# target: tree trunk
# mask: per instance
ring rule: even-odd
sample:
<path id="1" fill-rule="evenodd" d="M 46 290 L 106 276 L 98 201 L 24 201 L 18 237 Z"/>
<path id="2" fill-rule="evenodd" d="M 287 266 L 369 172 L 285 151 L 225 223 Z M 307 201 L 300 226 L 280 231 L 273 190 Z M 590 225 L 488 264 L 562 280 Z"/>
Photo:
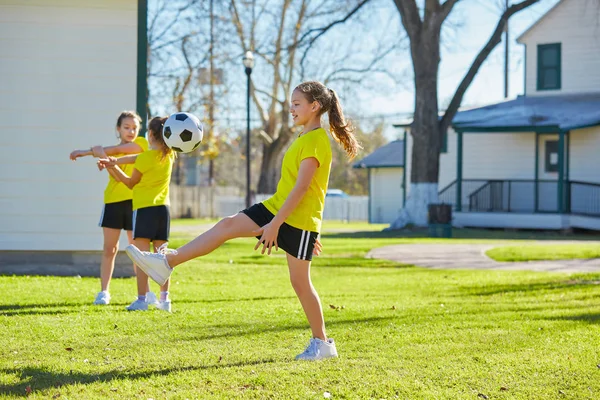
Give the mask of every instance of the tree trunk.
<path id="1" fill-rule="evenodd" d="M 438 191 L 439 157 L 443 136 L 440 131 L 440 126 L 438 114 L 437 81 L 439 62 L 439 36 L 423 30 L 418 41 L 411 42 L 411 49 L 413 60 L 415 79 L 415 110 L 412 127 L 410 132 L 413 139 L 410 184 L 410 189 L 407 194 L 406 203 L 397 219 L 391 224 L 390 229 L 398 229 L 410 224 L 421 226 L 427 226 L 427 213 L 429 204 L 438 202 Z"/>
<path id="2" fill-rule="evenodd" d="M 278 162 L 278 158 L 279 152 L 274 145 L 269 145 L 265 144 L 263 147 L 263 153 L 260 176 L 257 188 L 257 193 L 262 194 L 271 194 L 275 193 L 279 177 L 279 172 L 280 166 Z"/>

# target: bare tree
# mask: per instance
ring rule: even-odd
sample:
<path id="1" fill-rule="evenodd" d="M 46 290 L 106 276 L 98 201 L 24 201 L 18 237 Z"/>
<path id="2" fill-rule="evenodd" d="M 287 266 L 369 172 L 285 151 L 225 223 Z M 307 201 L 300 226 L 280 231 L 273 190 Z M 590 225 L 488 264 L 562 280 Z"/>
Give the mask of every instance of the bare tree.
<path id="1" fill-rule="evenodd" d="M 308 76 L 316 77 L 324 83 L 348 80 L 360 80 L 361 76 L 377 71 L 386 74 L 393 75 L 383 65 L 385 56 L 398 47 L 396 42 L 380 46 L 370 54 L 370 59 L 363 61 L 364 65 L 353 69 L 341 66 L 342 60 L 348 61 L 352 52 L 356 52 L 357 45 L 349 39 L 344 42 L 337 41 L 332 44 L 336 51 L 321 53 L 310 61 L 306 54 L 314 48 L 316 42 L 328 32 L 345 23 L 357 13 L 370 0 L 324 0 L 316 1 L 312 0 L 248 1 L 231 0 L 232 21 L 235 27 L 243 51 L 252 50 L 262 63 L 260 79 L 255 77 L 256 71 L 252 76 L 251 96 L 261 122 L 256 137 L 263 141 L 261 171 L 257 187 L 257 193 L 274 193 L 279 176 L 280 157 L 292 138 L 294 133 L 289 114 L 289 97 L 295 82 Z M 337 61 L 331 58 L 337 53 Z M 338 69 L 332 69 L 330 65 L 336 65 Z"/>
<path id="2" fill-rule="evenodd" d="M 526 0 L 512 5 L 504 10 L 490 38 L 480 51 L 457 88 L 442 118 L 439 118 L 438 97 L 438 73 L 440 58 L 440 35 L 442 26 L 459 0 L 446 0 L 443 4 L 438 0 L 425 0 L 423 12 L 419 10 L 416 0 L 393 0 L 400 14 L 402 23 L 409 37 L 414 76 L 415 94 L 415 106 L 411 134 L 413 139 L 410 190 L 406 204 L 398 219 L 392 223 L 391 228 L 399 228 L 411 223 L 422 226 L 426 224 L 427 206 L 438 201 L 438 189 L 439 159 L 443 138 L 459 108 L 466 91 L 484 62 L 495 47 L 500 43 L 502 34 L 510 17 L 522 10 L 538 2 L 540 0 Z"/>

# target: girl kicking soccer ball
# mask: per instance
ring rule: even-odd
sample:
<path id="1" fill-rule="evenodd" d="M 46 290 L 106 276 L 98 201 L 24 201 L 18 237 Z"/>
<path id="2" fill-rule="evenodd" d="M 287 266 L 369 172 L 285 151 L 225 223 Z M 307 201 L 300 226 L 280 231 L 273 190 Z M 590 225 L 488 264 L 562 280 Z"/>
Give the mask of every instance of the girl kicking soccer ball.
<path id="1" fill-rule="evenodd" d="M 290 110 L 295 125 L 302 127 L 302 131 L 291 144 L 283 159 L 280 178 L 275 195 L 263 202 L 256 204 L 234 216 L 224 218 L 212 228 L 187 244 L 168 254 L 156 254 L 143 251 L 134 245 L 128 246 L 126 250 L 131 259 L 153 279 L 161 285 L 168 280 L 174 268 L 184 262 L 211 252 L 232 238 L 259 236 L 255 251 L 262 244 L 262 254 L 281 248 L 286 252 L 291 283 L 300 301 L 312 331 L 312 337 L 304 352 L 295 357 L 300 360 L 315 360 L 338 356 L 334 341 L 326 336 L 322 309 L 319 297 L 310 280 L 310 266 L 313 253 L 318 254 L 321 248 L 318 238 L 320 230 L 332 159 L 330 142 L 326 132 L 321 126 L 321 116 L 327 111 L 331 133 L 351 157 L 355 156 L 360 147 L 344 118 L 339 100 L 335 92 L 318 82 L 306 82 L 297 86 L 292 93 Z"/>
<path id="2" fill-rule="evenodd" d="M 99 168 L 106 168 L 113 177 L 127 187 L 133 190 L 133 242 L 135 247 L 148 252 L 152 241 L 155 251 L 166 251 L 166 247 L 169 237 L 170 224 L 169 201 L 169 185 L 174 157 L 174 152 L 165 144 L 162 133 L 164 124 L 167 118 L 154 117 L 150 122 L 148 127 L 150 150 L 137 155 L 126 156 L 118 158 L 105 158 L 98 161 Z M 138 271 L 137 276 L 138 298 L 126 308 L 131 311 L 146 311 L 148 307 L 147 297 L 148 277 L 144 272 Z M 161 289 L 160 300 L 155 306 L 162 310 L 171 312 L 171 302 L 168 296 L 170 283 L 168 278 L 161 282 Z M 126 174 L 118 165 L 134 164 L 130 175 Z"/>
<path id="3" fill-rule="evenodd" d="M 99 224 L 103 229 L 104 245 L 100 271 L 101 281 L 101 291 L 97 294 L 94 304 L 99 305 L 106 305 L 110 303 L 110 295 L 109 290 L 110 282 L 114 269 L 115 258 L 118 251 L 118 244 L 121 230 L 126 230 L 130 244 L 132 241 L 132 190 L 110 176 L 104 194 L 104 204 Z M 78 158 L 86 156 L 102 157 L 117 156 L 140 153 L 148 149 L 148 143 L 146 139 L 138 136 L 141 120 L 138 114 L 133 111 L 122 111 L 118 118 L 116 125 L 117 137 L 120 141 L 119 145 L 104 147 L 96 146 L 86 150 L 74 150 L 70 155 L 70 159 L 74 161 Z M 152 301 L 157 301 L 153 293 L 148 293 L 148 298 Z M 126 166 L 125 173 L 131 173 L 132 166 Z"/>

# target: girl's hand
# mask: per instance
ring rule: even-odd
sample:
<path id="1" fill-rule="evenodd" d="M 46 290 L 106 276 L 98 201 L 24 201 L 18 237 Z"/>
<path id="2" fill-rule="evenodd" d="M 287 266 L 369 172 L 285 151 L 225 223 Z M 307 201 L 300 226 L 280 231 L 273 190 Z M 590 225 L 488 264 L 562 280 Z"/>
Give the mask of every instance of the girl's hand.
<path id="1" fill-rule="evenodd" d="M 313 249 L 313 255 L 318 256 L 319 256 L 322 251 L 322 244 L 319 239 L 320 238 L 317 238 Z"/>
<path id="2" fill-rule="evenodd" d="M 271 250 L 274 246 L 276 251 L 278 248 L 277 239 L 280 226 L 271 222 L 270 223 L 253 232 L 254 236 L 262 235 L 255 247 L 254 250 L 257 250 L 263 242 L 263 246 L 261 254 L 264 254 L 268 248 L 268 255 L 271 255 Z"/>
<path id="3" fill-rule="evenodd" d="M 115 166 L 116 164 L 117 159 L 114 157 L 109 157 L 105 158 L 100 158 L 97 163 L 100 170 L 106 168 L 111 168 Z"/>
<path id="4" fill-rule="evenodd" d="M 69 158 L 74 161 L 78 158 L 81 157 L 83 152 L 79 150 L 73 150 L 75 151 L 71 152 Z"/>

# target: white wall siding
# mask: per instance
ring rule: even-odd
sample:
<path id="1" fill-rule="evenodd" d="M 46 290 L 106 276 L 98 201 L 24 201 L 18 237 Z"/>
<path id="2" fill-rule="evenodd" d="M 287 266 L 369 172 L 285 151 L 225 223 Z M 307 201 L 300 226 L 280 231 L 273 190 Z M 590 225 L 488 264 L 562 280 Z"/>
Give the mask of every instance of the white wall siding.
<path id="1" fill-rule="evenodd" d="M 569 145 L 570 149 L 570 167 L 569 180 L 582 181 L 596 183 L 600 183 L 600 127 L 594 127 L 578 130 L 570 131 L 570 141 Z"/>
<path id="2" fill-rule="evenodd" d="M 565 0 L 548 13 L 542 20 L 521 38 L 520 42 L 526 45 L 526 72 L 525 94 L 529 96 L 573 93 L 594 92 L 600 91 L 600 26 L 600 4 L 595 0 Z M 537 44 L 550 44 L 552 43 L 561 43 L 561 63 L 562 69 L 561 90 L 537 90 Z"/>
<path id="3" fill-rule="evenodd" d="M 0 0 L 0 73 L 3 83 L 0 89 L 0 128 L 3 143 L 0 152 L 0 250 L 102 250 L 102 232 L 98 226 L 107 176 L 97 171 L 94 160 L 90 158 L 72 162 L 67 158 L 71 150 L 97 144 L 116 145 L 114 127 L 119 111 L 136 107 L 137 26 L 137 0 L 108 0 L 100 2 L 89 0 L 8 1 Z"/>
<path id="4" fill-rule="evenodd" d="M 370 207 L 370 217 L 372 223 L 391 223 L 398 217 L 399 213 L 403 206 L 403 190 L 402 186 L 403 172 L 403 168 L 372 168 L 370 171 L 370 196 L 371 200 Z"/>

